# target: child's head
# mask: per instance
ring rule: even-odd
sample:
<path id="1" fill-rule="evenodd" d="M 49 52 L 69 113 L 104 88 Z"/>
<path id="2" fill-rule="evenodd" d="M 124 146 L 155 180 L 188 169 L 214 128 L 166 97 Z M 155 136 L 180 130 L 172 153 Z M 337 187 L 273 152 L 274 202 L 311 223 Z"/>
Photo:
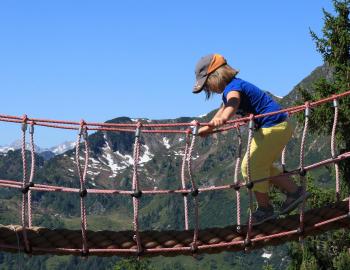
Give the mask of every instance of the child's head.
<path id="1" fill-rule="evenodd" d="M 203 57 L 199 60 L 196 66 L 195 72 L 196 76 L 196 83 L 193 90 L 193 93 L 198 93 L 204 90 L 206 94 L 207 100 L 214 93 L 222 93 L 224 90 L 227 84 L 231 82 L 238 72 L 238 71 L 229 66 L 226 61 L 224 57 L 218 54 L 212 54 Z"/>

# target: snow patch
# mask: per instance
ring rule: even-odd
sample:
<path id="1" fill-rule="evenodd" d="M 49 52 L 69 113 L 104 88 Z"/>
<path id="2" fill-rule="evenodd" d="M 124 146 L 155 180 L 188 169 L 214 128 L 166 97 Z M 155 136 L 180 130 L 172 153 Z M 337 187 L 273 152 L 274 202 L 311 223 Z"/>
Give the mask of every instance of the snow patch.
<path id="1" fill-rule="evenodd" d="M 163 143 L 167 150 L 168 149 L 170 148 L 169 139 L 167 137 L 163 137 Z"/>

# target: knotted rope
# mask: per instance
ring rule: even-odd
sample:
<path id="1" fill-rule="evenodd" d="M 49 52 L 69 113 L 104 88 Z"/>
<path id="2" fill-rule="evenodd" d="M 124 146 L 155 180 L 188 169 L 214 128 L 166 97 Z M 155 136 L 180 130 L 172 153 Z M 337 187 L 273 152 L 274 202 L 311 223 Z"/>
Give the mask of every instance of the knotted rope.
<path id="1" fill-rule="evenodd" d="M 192 156 L 196 138 L 198 135 L 199 124 L 196 120 L 195 126 L 193 130 L 193 134 L 190 146 L 188 152 L 187 160 L 188 168 L 188 174 L 191 185 L 191 194 L 193 198 L 194 202 L 194 229 L 193 240 L 191 246 L 192 252 L 194 253 L 196 252 L 198 248 L 198 244 L 197 242 L 198 238 L 199 224 L 199 214 L 198 197 L 199 191 L 195 182 L 192 175 Z"/>
<path id="2" fill-rule="evenodd" d="M 251 178 L 251 168 L 250 164 L 251 152 L 251 146 L 254 133 L 254 115 L 252 114 L 250 115 L 249 128 L 248 134 L 247 153 L 247 175 L 246 184 L 248 189 L 249 199 L 249 211 L 248 224 L 248 228 L 245 241 L 246 249 L 247 252 L 251 243 L 252 225 L 253 202 L 253 195 L 252 190 L 254 183 Z"/>
<path id="3" fill-rule="evenodd" d="M 138 170 L 138 165 L 140 157 L 140 146 L 141 126 L 143 125 L 139 121 L 135 132 L 134 152 L 133 155 L 134 162 L 133 165 L 133 171 L 132 190 L 133 192 L 132 197 L 133 201 L 134 217 L 133 221 L 134 229 L 134 241 L 136 242 L 137 246 L 137 255 L 141 255 L 143 248 L 141 242 L 139 230 L 139 200 L 142 194 L 141 190 L 139 189 Z"/>
<path id="4" fill-rule="evenodd" d="M 188 156 L 190 145 L 190 137 L 191 131 L 189 128 L 186 133 L 185 142 L 185 147 L 184 152 L 181 169 L 181 185 L 183 190 L 187 189 L 186 188 L 186 179 L 185 175 L 186 165 L 187 164 L 186 161 L 188 160 Z M 189 230 L 189 217 L 188 210 L 189 212 L 188 205 L 188 196 L 187 198 L 188 193 L 182 193 L 183 197 L 184 205 L 184 216 L 185 230 Z"/>
<path id="5" fill-rule="evenodd" d="M 306 172 L 304 166 L 304 162 L 305 154 L 304 152 L 305 148 L 305 144 L 306 136 L 308 129 L 310 113 L 311 113 L 310 107 L 310 103 L 306 101 L 305 106 L 305 118 L 303 132 L 300 149 L 300 166 L 299 164 L 300 171 L 299 176 L 300 174 L 300 180 L 302 188 L 302 191 L 303 201 L 300 207 L 300 225 L 299 229 L 300 237 L 300 241 L 304 240 L 303 239 L 304 227 L 304 215 L 306 200 L 306 178 L 305 180 Z"/>
<path id="6" fill-rule="evenodd" d="M 242 151 L 242 138 L 239 125 L 236 125 L 236 130 L 238 142 L 238 148 L 236 158 L 235 168 L 234 175 L 234 185 L 236 192 L 236 219 L 237 227 L 236 229 L 239 233 L 241 229 L 241 206 L 240 193 L 240 189 L 239 184 L 240 186 L 240 181 L 238 177 L 238 175 L 240 171 L 240 167 Z"/>
<path id="7" fill-rule="evenodd" d="M 86 234 L 87 226 L 87 221 L 86 212 L 85 199 L 88 193 L 85 185 L 86 183 L 86 178 L 88 166 L 89 156 L 89 152 L 88 137 L 87 128 L 85 123 L 82 119 L 76 142 L 76 154 L 75 156 L 77 169 L 79 177 L 80 183 L 80 198 L 81 218 L 81 222 L 82 244 L 82 256 L 86 256 L 88 255 L 87 232 Z M 84 141 L 85 154 L 84 159 L 84 169 L 83 172 L 81 168 L 80 157 L 80 149 L 81 137 Z"/>

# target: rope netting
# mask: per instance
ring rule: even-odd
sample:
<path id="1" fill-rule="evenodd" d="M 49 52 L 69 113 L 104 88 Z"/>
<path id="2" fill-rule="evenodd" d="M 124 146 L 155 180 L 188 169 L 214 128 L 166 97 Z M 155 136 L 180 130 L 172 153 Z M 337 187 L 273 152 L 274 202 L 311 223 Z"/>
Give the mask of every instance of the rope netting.
<path id="1" fill-rule="evenodd" d="M 199 127 L 210 124 L 196 121 L 189 123 L 170 123 L 166 124 L 142 123 L 99 123 L 64 121 L 30 118 L 25 115 L 21 117 L 4 115 L 0 115 L 0 122 L 9 122 L 21 124 L 23 181 L 0 179 L 0 188 L 18 189 L 22 193 L 21 208 L 21 225 L 0 226 L 0 250 L 15 252 L 21 250 L 29 254 L 70 254 L 86 256 L 90 254 L 97 255 L 169 255 L 219 252 L 223 250 L 243 250 L 259 248 L 265 245 L 273 245 L 301 238 L 307 235 L 320 233 L 327 230 L 349 226 L 350 199 L 340 197 L 339 162 L 350 157 L 350 152 L 337 154 L 335 137 L 338 121 L 339 107 L 338 100 L 350 95 L 350 91 L 327 98 L 276 112 L 260 115 L 255 115 L 228 121 L 223 128 L 217 128 L 214 132 L 232 131 L 236 133 L 237 141 L 237 154 L 234 163 L 235 168 L 232 184 L 199 187 L 193 173 L 193 155 Z M 255 180 L 251 180 L 250 147 L 254 134 L 254 120 L 261 117 L 286 112 L 290 115 L 304 111 L 305 119 L 300 145 L 299 167 L 286 172 L 286 149 L 283 150 L 281 160 L 284 176 L 299 176 L 304 195 L 306 191 L 306 173 L 324 165 L 335 164 L 335 205 L 305 211 L 305 197 L 299 208 L 299 214 L 266 222 L 257 226 L 252 225 L 252 215 L 254 203 L 252 187 L 256 184 L 282 176 L 280 175 Z M 131 132 L 135 134 L 133 153 L 133 165 L 131 190 L 87 188 L 87 176 L 90 150 L 88 136 L 88 131 Z M 64 129 L 77 130 L 78 134 L 75 146 L 75 160 L 80 188 L 76 188 L 34 183 L 35 165 L 34 126 Z M 183 134 L 185 142 L 180 174 L 179 189 L 140 189 L 140 172 L 141 137 L 143 133 L 162 133 Z M 32 211 L 32 195 L 34 191 L 47 192 L 63 192 L 79 194 L 81 227 L 80 231 L 63 229 L 48 229 L 33 226 Z M 97 194 L 131 196 L 133 208 L 133 230 L 120 232 L 88 230 L 86 203 L 89 194 Z M 143 195 L 159 195 L 162 194 L 183 195 L 184 221 L 184 231 L 140 231 L 140 203 Z M 305 165 L 305 146 L 311 109 L 320 105 L 333 102 L 334 112 L 333 128 L 330 141 L 331 157 L 309 165 Z M 232 227 L 200 229 L 199 202 L 198 194 L 226 189 L 235 193 L 236 205 Z M 241 131 L 246 126 L 248 131 L 247 152 L 247 178 L 243 181 L 239 177 L 242 150 L 243 146 Z M 242 222 L 241 195 L 242 188 L 248 189 L 248 222 Z M 29 178 L 26 150 L 26 138 L 28 125 L 29 129 L 31 161 Z M 193 216 L 191 220 L 189 212 L 191 198 L 192 198 Z"/>

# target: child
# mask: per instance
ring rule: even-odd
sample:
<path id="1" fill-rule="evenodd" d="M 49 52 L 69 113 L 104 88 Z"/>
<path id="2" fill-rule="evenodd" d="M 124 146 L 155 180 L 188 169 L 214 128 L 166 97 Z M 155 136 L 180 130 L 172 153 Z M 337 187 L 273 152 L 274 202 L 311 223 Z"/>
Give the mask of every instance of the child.
<path id="1" fill-rule="evenodd" d="M 237 77 L 238 72 L 228 65 L 224 57 L 218 54 L 211 54 L 201 58 L 198 62 L 195 69 L 196 79 L 196 83 L 192 93 L 197 93 L 204 91 L 208 100 L 213 93 L 222 94 L 223 103 L 211 121 L 208 126 L 201 127 L 197 133 L 201 136 L 205 136 L 211 133 L 213 129 L 222 125 L 231 118 L 234 114 L 247 115 L 252 114 L 257 115 L 281 110 L 280 105 L 264 92 L 252 84 Z M 256 131 L 251 144 L 250 153 L 251 181 L 262 178 L 279 175 L 282 171 L 273 164 L 279 157 L 284 147 L 292 136 L 292 128 L 286 113 L 280 113 L 274 115 L 255 119 Z M 303 201 L 303 192 L 302 187 L 298 187 L 288 176 L 281 176 L 270 180 L 254 184 L 253 189 L 258 205 L 258 207 L 252 215 L 253 219 L 253 224 L 256 225 L 275 217 L 274 210 L 268 195 L 269 185 L 271 183 L 287 193 L 287 197 L 280 210 L 280 214 L 286 214 L 296 208 L 299 203 Z M 243 177 L 247 179 L 247 154 L 245 154 L 242 162 L 241 169 Z"/>

